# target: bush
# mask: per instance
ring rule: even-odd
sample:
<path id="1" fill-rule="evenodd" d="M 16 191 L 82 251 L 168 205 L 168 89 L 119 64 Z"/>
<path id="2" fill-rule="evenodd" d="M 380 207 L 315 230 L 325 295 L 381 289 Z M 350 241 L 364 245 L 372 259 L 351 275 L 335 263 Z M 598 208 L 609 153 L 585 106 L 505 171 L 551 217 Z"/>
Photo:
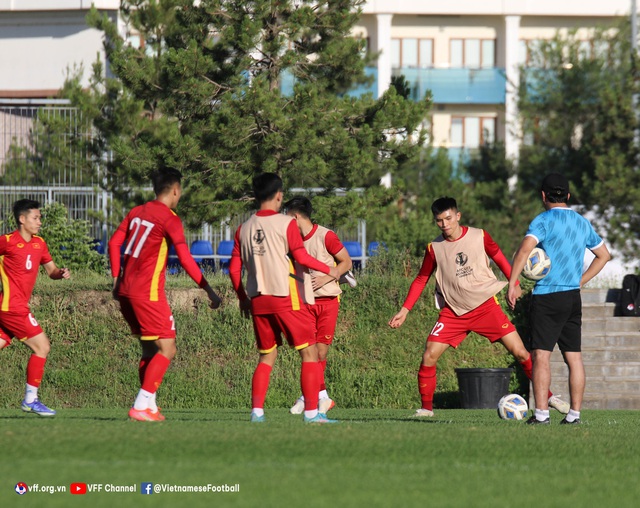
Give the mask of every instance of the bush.
<path id="1" fill-rule="evenodd" d="M 62 204 L 53 202 L 46 205 L 41 209 L 42 215 L 42 227 L 40 233 L 46 241 L 52 256 L 57 266 L 69 268 L 73 270 L 88 269 L 102 273 L 106 270 L 106 258 L 95 250 L 95 240 L 89 235 L 90 224 L 87 220 L 70 219 L 66 207 Z"/>

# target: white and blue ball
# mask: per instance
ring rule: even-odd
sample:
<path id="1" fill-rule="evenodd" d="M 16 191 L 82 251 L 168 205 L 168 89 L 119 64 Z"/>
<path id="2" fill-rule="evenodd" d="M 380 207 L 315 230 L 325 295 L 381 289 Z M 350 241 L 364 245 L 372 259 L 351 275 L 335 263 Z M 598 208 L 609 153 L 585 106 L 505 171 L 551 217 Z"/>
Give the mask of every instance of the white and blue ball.
<path id="1" fill-rule="evenodd" d="M 508 420 L 522 420 L 526 418 L 528 414 L 528 405 L 525 399 L 521 396 L 517 394 L 509 394 L 502 397 L 498 403 L 497 410 L 501 419 Z"/>
<path id="2" fill-rule="evenodd" d="M 527 260 L 523 270 L 523 275 L 527 278 L 534 281 L 538 281 L 544 278 L 549 272 L 551 268 L 551 260 L 545 251 L 539 247 L 535 247 L 531 252 Z"/>

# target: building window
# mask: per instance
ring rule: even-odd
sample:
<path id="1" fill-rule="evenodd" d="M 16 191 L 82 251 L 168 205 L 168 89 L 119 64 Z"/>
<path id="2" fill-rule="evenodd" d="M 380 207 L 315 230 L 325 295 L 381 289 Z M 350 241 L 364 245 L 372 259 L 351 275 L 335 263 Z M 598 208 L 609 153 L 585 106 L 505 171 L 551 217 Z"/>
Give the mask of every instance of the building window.
<path id="1" fill-rule="evenodd" d="M 496 129 L 496 118 L 492 117 L 476 117 L 468 116 L 466 117 L 452 117 L 451 121 L 450 140 L 450 145 L 453 147 L 478 148 L 482 145 L 495 142 Z"/>
<path id="2" fill-rule="evenodd" d="M 391 53 L 392 68 L 396 69 L 403 68 L 429 68 L 433 66 L 433 39 L 427 39 L 407 38 L 397 39 L 391 39 Z"/>
<path id="3" fill-rule="evenodd" d="M 450 39 L 450 64 L 451 68 L 469 68 L 473 69 L 484 68 L 493 68 L 495 65 L 495 39 Z"/>

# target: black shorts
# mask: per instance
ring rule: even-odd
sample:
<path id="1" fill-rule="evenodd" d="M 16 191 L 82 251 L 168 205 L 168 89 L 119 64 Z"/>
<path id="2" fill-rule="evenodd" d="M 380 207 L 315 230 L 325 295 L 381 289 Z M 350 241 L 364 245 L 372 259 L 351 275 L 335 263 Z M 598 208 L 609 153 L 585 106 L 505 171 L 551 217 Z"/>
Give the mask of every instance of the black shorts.
<path id="1" fill-rule="evenodd" d="M 581 333 L 582 309 L 580 290 L 567 291 L 540 295 L 533 295 L 531 300 L 530 317 L 531 334 L 530 345 L 531 350 L 537 349 L 552 351 L 557 343 L 560 350 L 564 352 L 581 352 Z"/>

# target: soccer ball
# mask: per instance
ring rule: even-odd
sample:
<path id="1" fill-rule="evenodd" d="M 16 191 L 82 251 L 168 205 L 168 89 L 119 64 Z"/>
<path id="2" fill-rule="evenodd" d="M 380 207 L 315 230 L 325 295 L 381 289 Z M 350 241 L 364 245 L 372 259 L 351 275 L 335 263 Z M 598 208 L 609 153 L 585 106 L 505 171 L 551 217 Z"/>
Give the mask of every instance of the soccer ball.
<path id="1" fill-rule="evenodd" d="M 531 252 L 524 267 L 523 274 L 526 278 L 535 281 L 541 280 L 543 278 L 548 274 L 551 268 L 551 261 L 546 252 L 541 247 L 535 247 Z"/>
<path id="2" fill-rule="evenodd" d="M 521 420 L 527 417 L 528 411 L 528 405 L 525 399 L 521 396 L 517 394 L 509 394 L 502 397 L 498 403 L 497 410 L 501 419 L 508 420 Z"/>

